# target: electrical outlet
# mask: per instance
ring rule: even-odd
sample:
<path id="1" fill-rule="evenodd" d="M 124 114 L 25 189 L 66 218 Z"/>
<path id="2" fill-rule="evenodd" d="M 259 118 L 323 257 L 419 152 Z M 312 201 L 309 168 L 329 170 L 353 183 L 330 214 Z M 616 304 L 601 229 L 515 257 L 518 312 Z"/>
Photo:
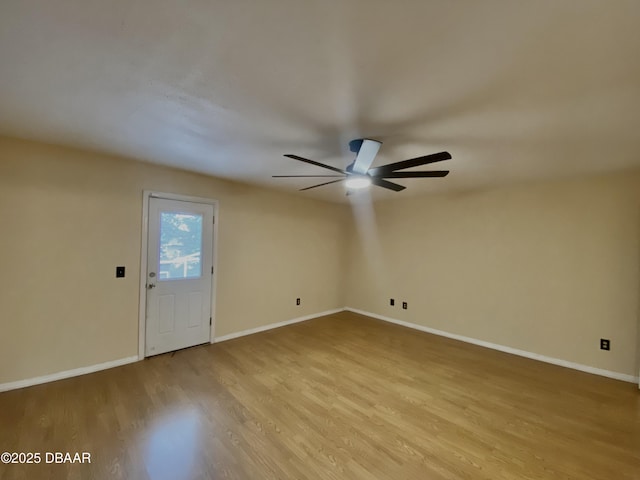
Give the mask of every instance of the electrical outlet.
<path id="1" fill-rule="evenodd" d="M 408 309 L 408 305 L 407 302 L 402 302 L 402 307 L 405 311 L 406 310 Z"/>
<path id="2" fill-rule="evenodd" d="M 390 306 L 394 306 L 395 305 L 395 301 L 392 297 L 390 300 Z"/>
<path id="3" fill-rule="evenodd" d="M 610 349 L 610 340 L 608 339 L 600 339 L 600 348 L 603 350 L 609 351 Z"/>
<path id="4" fill-rule="evenodd" d="M 296 304 L 298 307 L 301 303 L 301 302 L 300 298 L 297 298 L 296 300 Z"/>
<path id="5" fill-rule="evenodd" d="M 125 266 L 117 266 L 116 269 L 116 278 L 124 278 L 125 276 Z"/>

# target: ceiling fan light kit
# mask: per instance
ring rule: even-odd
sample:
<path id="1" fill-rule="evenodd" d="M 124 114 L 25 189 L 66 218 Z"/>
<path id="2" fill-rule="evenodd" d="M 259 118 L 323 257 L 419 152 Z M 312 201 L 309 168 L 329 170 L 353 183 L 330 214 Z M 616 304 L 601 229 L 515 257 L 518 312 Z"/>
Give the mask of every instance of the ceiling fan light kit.
<path id="1" fill-rule="evenodd" d="M 346 178 L 345 185 L 348 189 L 361 189 L 369 187 L 371 184 L 371 178 L 367 175 L 351 175 Z"/>
<path id="2" fill-rule="evenodd" d="M 353 163 L 348 166 L 343 170 L 338 168 L 291 154 L 287 154 L 283 156 L 296 160 L 330 170 L 337 174 L 331 175 L 274 175 L 273 178 L 300 178 L 333 177 L 337 179 L 300 189 L 302 191 L 344 181 L 348 191 L 367 188 L 371 184 L 397 192 L 404 190 L 407 187 L 385 180 L 389 178 L 428 178 L 443 177 L 448 174 L 449 170 L 431 171 L 414 171 L 406 172 L 400 171 L 410 168 L 451 159 L 451 155 L 447 152 L 441 152 L 411 159 L 371 168 L 373 162 L 381 145 L 378 141 L 370 139 L 357 139 L 349 143 L 351 147 L 357 146 L 357 156 Z"/>

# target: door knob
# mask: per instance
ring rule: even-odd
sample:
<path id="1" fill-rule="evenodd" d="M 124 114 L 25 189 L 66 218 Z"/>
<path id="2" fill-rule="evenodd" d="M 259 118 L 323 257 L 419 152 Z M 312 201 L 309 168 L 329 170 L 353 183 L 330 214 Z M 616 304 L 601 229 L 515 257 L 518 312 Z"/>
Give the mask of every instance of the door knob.
<path id="1" fill-rule="evenodd" d="M 149 283 L 147 286 L 148 289 L 152 289 L 152 288 L 156 287 L 156 285 L 152 283 Z"/>

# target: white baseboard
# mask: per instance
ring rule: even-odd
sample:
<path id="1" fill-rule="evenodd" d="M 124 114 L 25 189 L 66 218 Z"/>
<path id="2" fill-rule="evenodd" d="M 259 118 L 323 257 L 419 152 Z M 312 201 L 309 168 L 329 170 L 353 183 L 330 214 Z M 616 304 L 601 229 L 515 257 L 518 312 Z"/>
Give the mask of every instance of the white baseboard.
<path id="1" fill-rule="evenodd" d="M 139 361 L 141 359 L 136 355 L 99 364 L 58 372 L 51 374 L 17 381 L 0 384 L 0 392 L 12 390 L 27 387 L 91 373 Z M 222 336 L 215 338 L 214 343 L 221 342 L 227 340 L 284 326 L 343 311 L 344 309 L 340 308 L 323 312 L 300 317 L 285 321 L 271 324 Z"/>
<path id="2" fill-rule="evenodd" d="M 639 380 L 636 376 L 606 370 L 563 360 L 517 349 L 439 330 L 424 326 L 349 307 L 345 307 L 326 311 L 254 328 L 221 336 L 215 338 L 214 343 L 220 342 L 289 325 L 340 312 L 345 310 L 417 330 L 465 342 L 524 357 L 589 373 L 637 384 Z M 91 373 L 140 361 L 137 355 L 107 362 L 22 380 L 0 384 L 0 392 L 27 387 Z"/>
<path id="3" fill-rule="evenodd" d="M 236 338 L 261 332 L 297 323 L 320 317 L 321 317 L 344 311 L 344 308 L 340 308 L 295 318 L 290 320 L 270 324 L 233 333 L 214 338 L 214 343 L 217 343 Z"/>
<path id="4" fill-rule="evenodd" d="M 343 310 L 349 311 L 406 327 L 425 332 L 496 350 L 564 367 L 631 383 L 638 383 L 639 379 L 635 376 L 593 367 L 568 361 L 534 353 L 514 348 L 443 331 L 377 314 L 348 307 Z"/>
<path id="5" fill-rule="evenodd" d="M 11 382 L 0 384 L 0 392 L 12 390 L 36 385 L 55 381 L 63 379 L 83 375 L 139 361 L 137 355 L 111 361 L 70 370 L 62 371 L 47 375 Z"/>

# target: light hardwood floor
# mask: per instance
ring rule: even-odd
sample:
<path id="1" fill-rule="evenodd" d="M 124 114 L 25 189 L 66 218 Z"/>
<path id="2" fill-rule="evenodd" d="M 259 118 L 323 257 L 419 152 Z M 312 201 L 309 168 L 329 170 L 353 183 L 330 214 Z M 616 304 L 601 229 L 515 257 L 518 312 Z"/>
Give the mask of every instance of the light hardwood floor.
<path id="1" fill-rule="evenodd" d="M 542 479 L 611 480 L 640 479 L 640 395 L 636 386 L 445 339 L 346 312 L 214 345 L 196 347 L 95 374 L 0 394 L 0 451 L 47 452 L 91 452 L 91 465 L 0 465 L 0 479 L 231 479 Z"/>

